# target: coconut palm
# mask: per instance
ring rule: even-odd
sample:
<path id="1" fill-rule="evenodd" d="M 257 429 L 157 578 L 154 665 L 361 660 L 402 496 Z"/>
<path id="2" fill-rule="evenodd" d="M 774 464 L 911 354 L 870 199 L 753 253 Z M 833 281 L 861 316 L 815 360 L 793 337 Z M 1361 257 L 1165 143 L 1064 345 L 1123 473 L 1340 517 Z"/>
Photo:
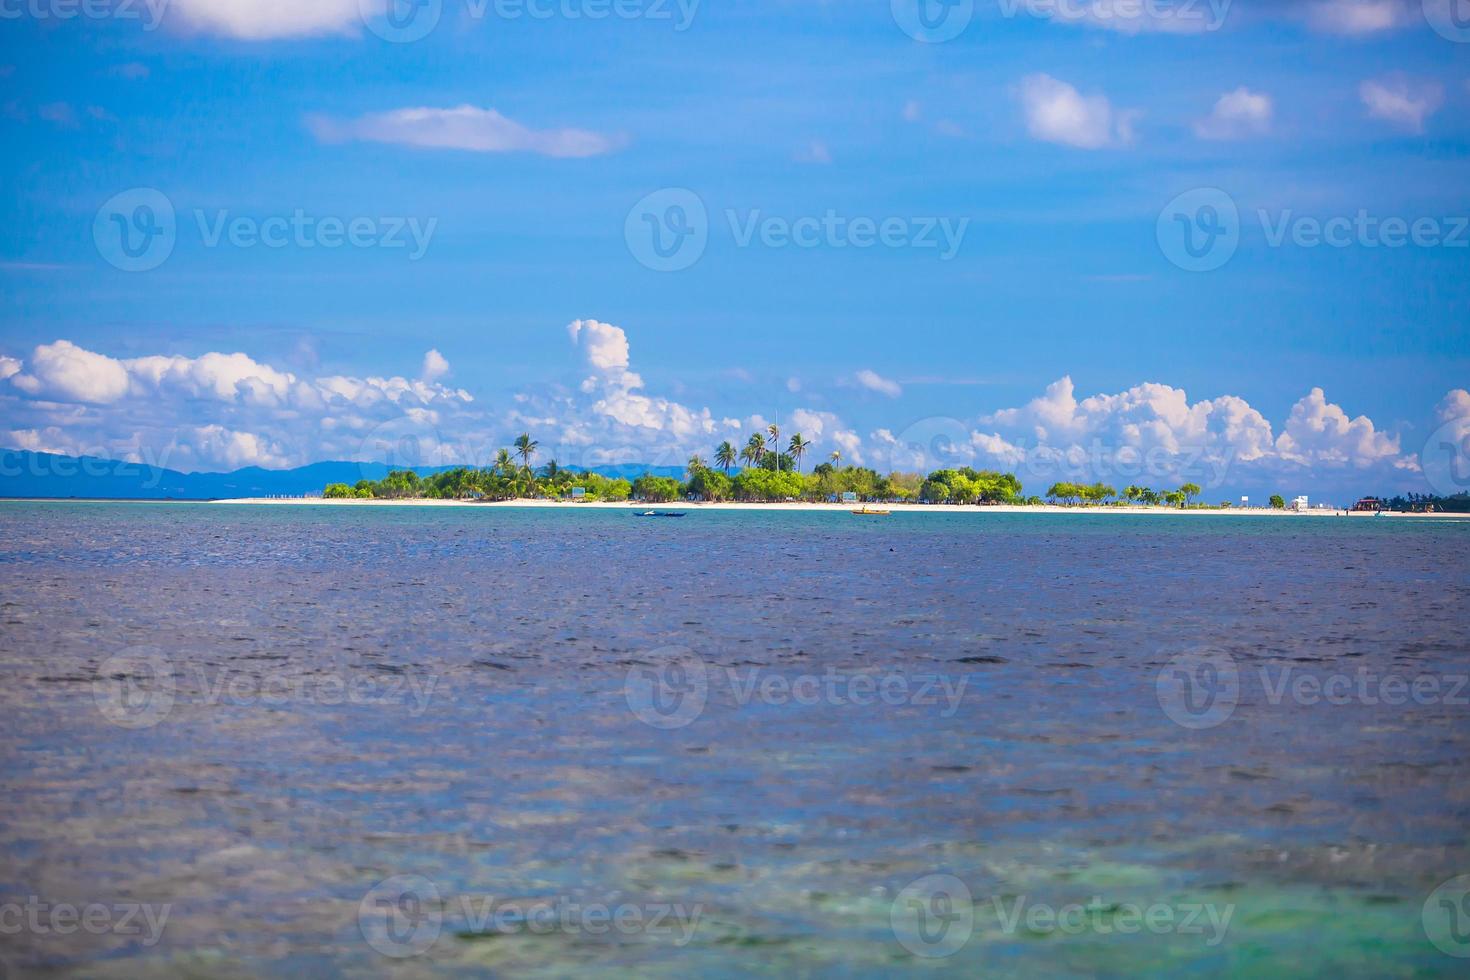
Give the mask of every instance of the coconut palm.
<path id="1" fill-rule="evenodd" d="M 829 457 L 832 466 L 834 470 L 839 468 L 840 465 L 841 455 L 840 451 L 833 450 Z"/>
<path id="2" fill-rule="evenodd" d="M 801 458 L 810 448 L 812 444 L 810 441 L 804 439 L 800 433 L 794 433 L 788 444 L 788 452 L 794 460 L 798 472 L 800 472 L 801 462 Z"/>
<path id="3" fill-rule="evenodd" d="M 773 448 L 773 451 L 777 453 L 776 467 L 779 471 L 781 462 L 779 454 L 780 446 L 780 431 L 779 426 L 775 423 L 771 423 L 767 427 L 770 439 L 770 443 Z"/>
<path id="4" fill-rule="evenodd" d="M 510 453 L 507 449 L 501 448 L 497 453 L 494 465 L 494 469 L 504 474 L 508 474 L 513 470 L 514 464 Z"/>
<path id="5" fill-rule="evenodd" d="M 531 439 L 529 434 L 522 433 L 513 443 L 516 454 L 521 458 L 523 467 L 529 468 L 531 461 L 539 447 L 539 443 Z"/>
<path id="6" fill-rule="evenodd" d="M 727 439 L 717 447 L 714 454 L 715 463 L 722 468 L 727 476 L 730 469 L 737 462 L 737 452 Z"/>
<path id="7" fill-rule="evenodd" d="M 689 457 L 686 467 L 691 476 L 707 468 L 706 464 L 703 458 L 699 454 L 694 454 Z"/>
<path id="8" fill-rule="evenodd" d="M 740 453 L 741 460 L 749 462 L 753 466 L 759 466 L 766 452 L 765 436 L 760 433 L 755 433 L 749 439 Z"/>

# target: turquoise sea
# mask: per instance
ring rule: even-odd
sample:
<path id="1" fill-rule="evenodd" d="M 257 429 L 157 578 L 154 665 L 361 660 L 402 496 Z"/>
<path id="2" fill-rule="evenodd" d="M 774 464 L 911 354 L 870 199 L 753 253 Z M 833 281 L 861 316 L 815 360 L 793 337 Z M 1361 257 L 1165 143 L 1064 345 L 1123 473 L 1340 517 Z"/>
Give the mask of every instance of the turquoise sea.
<path id="1" fill-rule="evenodd" d="M 1464 976 L 1470 949 L 1470 613 L 1470 521 L 1128 517 L 1101 515 L 694 512 L 679 520 L 638 520 L 625 511 L 0 502 L 0 975 L 18 976 L 741 975 L 870 977 L 911 970 L 937 976 Z"/>

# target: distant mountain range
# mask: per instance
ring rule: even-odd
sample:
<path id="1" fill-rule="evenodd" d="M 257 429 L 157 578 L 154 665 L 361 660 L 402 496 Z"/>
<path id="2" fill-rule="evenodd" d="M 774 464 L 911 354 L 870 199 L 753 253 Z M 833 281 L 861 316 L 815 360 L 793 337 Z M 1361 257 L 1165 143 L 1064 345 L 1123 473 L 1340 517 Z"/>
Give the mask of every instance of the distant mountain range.
<path id="1" fill-rule="evenodd" d="M 362 479 L 379 480 L 391 469 L 384 463 L 337 461 L 317 462 L 293 469 L 277 470 L 248 467 L 226 473 L 186 473 L 145 464 L 17 450 L 0 450 L 0 497 L 205 500 L 225 498 L 319 494 L 326 484 L 334 482 L 354 483 Z M 684 471 L 680 467 L 621 464 L 585 468 L 606 476 L 632 479 L 645 473 L 682 478 Z M 455 467 L 414 467 L 422 477 Z"/>

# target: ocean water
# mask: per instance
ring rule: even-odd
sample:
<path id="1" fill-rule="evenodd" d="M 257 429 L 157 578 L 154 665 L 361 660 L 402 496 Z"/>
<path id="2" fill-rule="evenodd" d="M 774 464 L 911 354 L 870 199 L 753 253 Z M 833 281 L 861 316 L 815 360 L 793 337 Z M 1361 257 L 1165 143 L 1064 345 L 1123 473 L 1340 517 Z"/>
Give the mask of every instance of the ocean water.
<path id="1" fill-rule="evenodd" d="M 845 513 L 695 512 L 675 521 L 604 510 L 5 503 L 0 513 L 0 973 L 71 976 L 687 975 L 878 976 L 912 968 L 954 976 L 1463 975 L 1470 946 L 1470 663 L 1470 522 L 973 514 L 855 518 Z M 61 907 L 94 917 L 72 930 Z"/>

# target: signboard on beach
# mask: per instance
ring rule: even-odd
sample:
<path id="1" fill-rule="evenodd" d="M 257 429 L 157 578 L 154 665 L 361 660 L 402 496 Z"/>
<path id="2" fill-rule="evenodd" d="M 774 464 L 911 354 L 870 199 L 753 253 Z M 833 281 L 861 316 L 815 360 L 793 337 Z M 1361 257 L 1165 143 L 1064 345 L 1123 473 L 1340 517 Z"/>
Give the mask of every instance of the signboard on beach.
<path id="1" fill-rule="evenodd" d="M 573 499 L 581 499 L 585 497 L 587 491 L 582 487 L 573 487 L 570 492 Z"/>
<path id="2" fill-rule="evenodd" d="M 842 492 L 842 496 L 841 498 L 843 503 L 853 503 L 857 502 L 857 493 L 850 491 Z"/>

